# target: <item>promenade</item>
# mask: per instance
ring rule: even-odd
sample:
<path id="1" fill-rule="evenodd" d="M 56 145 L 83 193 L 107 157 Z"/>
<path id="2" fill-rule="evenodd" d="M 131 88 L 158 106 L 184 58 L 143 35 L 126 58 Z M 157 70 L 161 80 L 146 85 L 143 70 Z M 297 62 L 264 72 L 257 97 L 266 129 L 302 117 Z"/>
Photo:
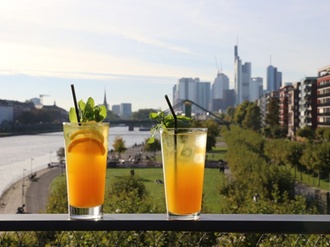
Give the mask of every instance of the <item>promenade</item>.
<path id="1" fill-rule="evenodd" d="M 66 170 L 59 167 L 55 167 L 53 168 L 47 168 L 37 171 L 37 178 L 31 181 L 27 176 L 17 181 L 4 192 L 0 199 L 0 214 L 14 214 L 17 212 L 17 208 L 25 204 L 25 213 L 41 213 L 45 212 L 50 190 L 50 185 L 54 178 Z M 139 145 L 130 148 L 123 154 L 121 155 L 123 159 L 127 160 L 129 158 L 141 152 L 145 159 L 145 155 L 151 156 L 152 153 L 143 152 L 143 147 Z"/>
<path id="2" fill-rule="evenodd" d="M 0 214 L 13 214 L 17 212 L 17 208 L 22 206 L 22 204 L 25 204 L 25 213 L 40 213 L 45 211 L 46 205 L 48 200 L 50 185 L 53 179 L 62 173 L 62 168 L 56 167 L 48 170 L 48 168 L 38 171 L 36 179 L 30 181 L 27 177 L 18 181 L 11 186 L 2 196 L 0 200 Z"/>

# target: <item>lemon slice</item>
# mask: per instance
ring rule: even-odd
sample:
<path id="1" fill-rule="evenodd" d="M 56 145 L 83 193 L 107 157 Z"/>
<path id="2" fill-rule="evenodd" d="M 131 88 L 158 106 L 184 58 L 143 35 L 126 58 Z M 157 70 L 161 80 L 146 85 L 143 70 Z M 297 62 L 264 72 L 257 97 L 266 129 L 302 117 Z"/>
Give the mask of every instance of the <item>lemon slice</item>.
<path id="1" fill-rule="evenodd" d="M 68 152 L 72 152 L 88 154 L 95 154 L 104 155 L 105 153 L 105 149 L 103 143 L 94 138 L 84 137 L 82 138 L 75 139 L 69 144 L 68 148 Z"/>
<path id="2" fill-rule="evenodd" d="M 71 140 L 83 138 L 93 138 L 97 140 L 102 143 L 104 142 L 104 138 L 102 134 L 97 130 L 91 129 L 82 129 L 73 133 L 70 137 Z"/>

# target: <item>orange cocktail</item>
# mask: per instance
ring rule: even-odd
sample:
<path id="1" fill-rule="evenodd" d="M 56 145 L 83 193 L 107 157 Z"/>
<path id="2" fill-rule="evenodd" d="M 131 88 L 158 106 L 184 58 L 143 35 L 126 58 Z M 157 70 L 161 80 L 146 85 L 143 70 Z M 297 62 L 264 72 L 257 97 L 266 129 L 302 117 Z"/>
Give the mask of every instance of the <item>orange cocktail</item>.
<path id="1" fill-rule="evenodd" d="M 68 195 L 69 213 L 71 218 L 86 218 L 90 217 L 95 218 L 102 217 L 102 207 L 104 202 L 105 186 L 106 171 L 108 147 L 108 137 L 109 123 L 85 123 L 81 124 L 73 123 L 64 123 L 64 130 L 66 158 Z M 100 211 L 95 215 L 94 216 L 95 211 Z"/>
<path id="2" fill-rule="evenodd" d="M 176 134 L 173 129 L 161 130 L 161 137 L 163 166 L 165 185 L 165 193 L 168 218 L 175 220 L 197 220 L 200 216 L 202 202 L 203 184 L 206 146 L 207 129 L 200 128 L 198 129 L 178 129 Z"/>

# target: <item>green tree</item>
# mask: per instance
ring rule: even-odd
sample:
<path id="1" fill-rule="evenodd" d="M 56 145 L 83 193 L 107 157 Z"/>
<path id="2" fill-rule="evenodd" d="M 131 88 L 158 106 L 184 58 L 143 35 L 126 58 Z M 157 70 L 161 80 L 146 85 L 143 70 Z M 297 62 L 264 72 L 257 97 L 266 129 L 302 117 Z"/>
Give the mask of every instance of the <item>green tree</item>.
<path id="1" fill-rule="evenodd" d="M 154 141 L 151 143 L 148 142 L 149 139 L 147 138 L 145 141 L 144 150 L 148 152 L 153 152 L 153 156 L 155 157 L 156 152 L 161 150 L 161 144 L 159 139 L 155 138 L 154 137 Z"/>
<path id="2" fill-rule="evenodd" d="M 58 149 L 56 153 L 57 155 L 58 160 L 61 164 L 62 163 L 65 161 L 65 149 L 62 147 Z"/>
<path id="3" fill-rule="evenodd" d="M 294 175 L 295 179 L 297 176 L 296 173 L 298 168 L 300 171 L 300 180 L 303 180 L 302 175 L 302 166 L 300 162 L 300 159 L 304 151 L 304 145 L 303 143 L 295 142 L 289 142 L 288 146 L 289 150 L 289 153 L 287 157 L 288 162 L 289 162 L 294 169 Z"/>
<path id="4" fill-rule="evenodd" d="M 122 138 L 122 137 L 117 136 L 114 140 L 113 144 L 114 152 L 118 153 L 118 157 L 119 159 L 121 158 L 121 154 L 125 152 L 126 152 L 127 149 L 125 145 L 125 141 Z"/>
<path id="5" fill-rule="evenodd" d="M 109 110 L 107 113 L 107 121 L 116 120 L 121 119 L 120 116 L 112 111 Z"/>
<path id="6" fill-rule="evenodd" d="M 236 107 L 234 114 L 234 122 L 238 124 L 240 126 L 242 126 L 243 121 L 245 118 L 247 111 L 248 106 L 253 103 L 247 101 L 245 101 Z"/>
<path id="7" fill-rule="evenodd" d="M 157 112 L 157 110 L 149 108 L 145 109 L 140 109 L 136 112 L 133 112 L 132 115 L 132 119 L 137 120 L 144 120 L 149 119 L 150 113 L 155 112 Z"/>
<path id="8" fill-rule="evenodd" d="M 233 121 L 235 112 L 235 108 L 233 106 L 229 106 L 226 110 L 226 114 L 225 119 L 226 121 L 231 122 Z"/>
<path id="9" fill-rule="evenodd" d="M 312 127 L 306 126 L 305 127 L 298 129 L 296 135 L 307 139 L 310 141 L 312 141 L 314 138 L 314 131 L 310 128 Z"/>
<path id="10" fill-rule="evenodd" d="M 267 106 L 267 109 L 268 111 L 266 115 L 266 119 L 265 120 L 269 127 L 271 128 L 279 126 L 279 99 L 277 98 L 272 98 Z"/>
<path id="11" fill-rule="evenodd" d="M 261 127 L 261 123 L 260 110 L 259 106 L 255 103 L 253 103 L 248 105 L 245 117 L 243 121 L 242 122 L 242 126 L 245 128 L 250 129 L 255 131 L 259 131 Z"/>
<path id="12" fill-rule="evenodd" d="M 217 122 L 212 119 L 208 119 L 205 121 L 193 121 L 192 126 L 193 127 L 197 128 L 199 127 L 206 128 L 208 129 L 207 138 L 207 143 L 206 150 L 208 151 L 212 150 L 212 148 L 216 146 L 216 139 L 220 134 L 220 130 L 221 130 L 220 126 Z"/>
<path id="13" fill-rule="evenodd" d="M 68 208 L 67 189 L 67 185 L 65 180 L 64 179 L 60 181 L 59 181 L 54 188 L 52 188 L 48 201 L 46 208 L 46 212 L 52 214 L 58 214 L 67 213 Z"/>
<path id="14" fill-rule="evenodd" d="M 108 213 L 150 213 L 154 208 L 148 199 L 149 195 L 148 191 L 146 189 L 142 179 L 137 176 L 123 176 L 115 179 L 111 184 L 110 188 L 107 189 L 106 195 L 107 199 L 104 206 L 104 211 Z"/>

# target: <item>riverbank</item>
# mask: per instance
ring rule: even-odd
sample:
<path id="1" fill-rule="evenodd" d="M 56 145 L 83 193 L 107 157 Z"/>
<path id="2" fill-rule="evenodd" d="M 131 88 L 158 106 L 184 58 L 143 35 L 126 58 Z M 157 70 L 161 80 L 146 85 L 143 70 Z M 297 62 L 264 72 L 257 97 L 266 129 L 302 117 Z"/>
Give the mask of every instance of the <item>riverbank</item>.
<path id="1" fill-rule="evenodd" d="M 37 175 L 33 181 L 28 178 L 29 173 L 23 171 L 23 175 L 19 179 L 12 182 L 6 186 L 0 198 L 0 214 L 14 214 L 17 212 L 17 208 L 23 206 L 21 205 L 26 204 L 25 208 L 25 212 L 30 213 L 39 213 L 45 210 L 48 199 L 49 193 L 49 187 L 54 178 L 60 174 L 66 171 L 58 167 L 50 168 L 52 169 L 47 168 L 47 162 L 45 162 L 43 166 L 38 169 L 34 170 Z M 140 145 L 134 145 L 128 149 L 125 153 L 121 155 L 122 160 L 128 160 L 130 156 L 131 158 L 138 154 L 142 155 L 144 160 L 146 156 L 150 156 L 153 154 L 148 152 L 144 152 L 143 145 L 139 144 Z M 125 163 L 117 165 L 119 167 L 125 167 Z"/>

